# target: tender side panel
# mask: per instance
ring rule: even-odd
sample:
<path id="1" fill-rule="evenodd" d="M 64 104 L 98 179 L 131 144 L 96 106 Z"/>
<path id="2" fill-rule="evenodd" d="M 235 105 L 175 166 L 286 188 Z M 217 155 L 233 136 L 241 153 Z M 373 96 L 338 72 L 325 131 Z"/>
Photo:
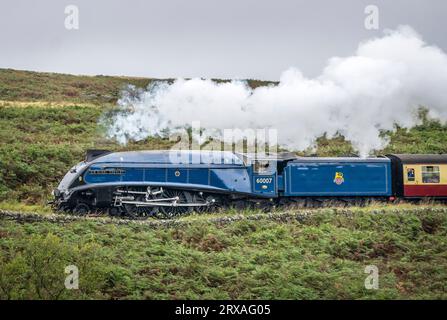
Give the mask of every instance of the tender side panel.
<path id="1" fill-rule="evenodd" d="M 286 196 L 390 196 L 392 191 L 391 188 L 391 170 L 390 161 L 378 162 L 357 162 L 316 162 L 312 163 L 306 162 L 290 162 L 285 169 L 285 178 Z"/>
<path id="2" fill-rule="evenodd" d="M 447 197 L 447 164 L 435 164 L 425 163 L 423 164 L 404 164 L 403 166 L 404 196 L 407 197 Z"/>

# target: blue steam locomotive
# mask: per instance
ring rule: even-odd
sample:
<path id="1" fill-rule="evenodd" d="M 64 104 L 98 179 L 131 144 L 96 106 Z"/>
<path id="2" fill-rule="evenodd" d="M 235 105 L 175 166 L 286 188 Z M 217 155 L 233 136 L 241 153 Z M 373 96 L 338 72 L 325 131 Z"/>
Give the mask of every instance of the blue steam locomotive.
<path id="1" fill-rule="evenodd" d="M 81 215 L 93 211 L 107 211 L 110 216 L 121 216 L 140 217 L 151 216 L 168 218 L 194 211 L 199 212 L 218 207 L 235 206 L 272 206 L 285 203 L 295 202 L 308 206 L 331 199 L 340 202 L 354 202 L 369 199 L 388 199 L 394 196 L 392 174 L 392 160 L 388 157 L 380 157 L 363 159 L 354 157 L 340 158 L 301 157 L 288 153 L 282 153 L 264 156 L 215 151 L 149 151 L 113 152 L 98 150 L 89 150 L 85 160 L 71 168 L 54 191 L 54 204 L 57 209 Z"/>

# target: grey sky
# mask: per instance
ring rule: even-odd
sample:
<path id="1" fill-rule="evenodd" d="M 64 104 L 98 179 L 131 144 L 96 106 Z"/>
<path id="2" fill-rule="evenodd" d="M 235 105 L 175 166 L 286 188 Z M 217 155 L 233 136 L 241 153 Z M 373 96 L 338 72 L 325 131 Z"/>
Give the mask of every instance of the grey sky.
<path id="1" fill-rule="evenodd" d="M 291 0 L 262 1 L 258 0 L 150 0 L 146 1 L 134 0 L 38 0 L 1 0 L 0 5 L 0 67 L 79 74 L 101 74 L 158 77 L 198 77 L 278 79 L 282 71 L 292 66 L 299 68 L 307 76 L 317 76 L 329 57 L 351 55 L 361 40 L 380 35 L 385 28 L 395 28 L 401 24 L 408 24 L 418 31 L 429 44 L 434 44 L 447 51 L 446 23 L 447 0 L 375 0 L 315 0 L 311 1 Z M 380 30 L 374 31 L 364 29 L 364 8 L 369 4 L 376 4 L 380 10 Z M 65 15 L 64 8 L 71 4 L 78 5 L 80 13 L 80 30 L 66 30 L 64 26 Z"/>

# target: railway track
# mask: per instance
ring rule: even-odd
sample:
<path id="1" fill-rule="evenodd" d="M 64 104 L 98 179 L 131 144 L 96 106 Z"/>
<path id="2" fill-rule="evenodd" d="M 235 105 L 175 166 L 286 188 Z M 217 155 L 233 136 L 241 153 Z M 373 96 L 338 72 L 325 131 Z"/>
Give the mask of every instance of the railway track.
<path id="1" fill-rule="evenodd" d="M 221 215 L 217 216 L 212 214 L 206 215 L 190 216 L 181 218 L 166 220 L 151 219 L 139 220 L 93 215 L 80 216 L 63 214 L 50 214 L 28 213 L 3 210 L 0 210 L 0 219 L 31 223 L 36 222 L 48 222 L 61 224 L 82 221 L 91 221 L 106 224 L 129 225 L 142 225 L 156 228 L 159 227 L 178 227 L 200 222 L 204 222 L 218 224 L 225 224 L 245 220 L 270 220 L 287 222 L 293 220 L 303 220 L 310 215 L 315 214 L 309 210 L 297 212 L 261 213 L 246 215 L 239 214 L 235 215 Z"/>
<path id="2" fill-rule="evenodd" d="M 80 216 L 61 214 L 44 214 L 12 211 L 0 209 L 0 220 L 11 220 L 24 223 L 46 222 L 62 224 L 80 221 L 90 221 L 103 224 L 130 225 L 140 225 L 155 228 L 181 227 L 197 223 L 211 223 L 221 225 L 227 224 L 239 221 L 254 221 L 263 220 L 280 222 L 284 223 L 294 221 L 303 222 L 310 217 L 330 211 L 333 215 L 352 216 L 359 213 L 359 209 L 343 208 L 325 208 L 323 209 L 293 210 L 278 212 L 263 213 L 222 215 L 215 215 L 211 214 L 205 215 L 190 216 L 182 218 L 167 220 L 157 220 L 153 219 L 139 220 L 116 218 L 94 215 Z M 370 214 L 382 214 L 417 213 L 421 214 L 428 213 L 440 213 L 447 214 L 447 207 L 426 207 L 400 208 L 386 207 L 377 209 L 369 209 L 363 212 Z"/>

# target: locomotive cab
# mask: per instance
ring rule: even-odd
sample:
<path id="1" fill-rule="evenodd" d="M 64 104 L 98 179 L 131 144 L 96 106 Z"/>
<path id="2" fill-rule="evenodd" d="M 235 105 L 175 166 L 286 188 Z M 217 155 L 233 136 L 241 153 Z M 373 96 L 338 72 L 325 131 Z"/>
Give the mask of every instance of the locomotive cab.
<path id="1" fill-rule="evenodd" d="M 287 162 L 298 158 L 294 153 L 279 153 L 277 154 L 266 154 L 262 155 L 258 154 L 243 154 L 245 164 L 249 167 L 252 179 L 252 192 L 258 196 L 267 197 L 278 197 L 280 192 L 284 190 L 283 181 L 284 181 L 283 172 Z"/>
<path id="2" fill-rule="evenodd" d="M 277 194 L 277 178 L 276 180 L 277 172 L 277 160 L 267 159 L 257 159 L 253 161 L 252 168 L 252 182 L 253 192 L 263 195 L 274 196 Z"/>

